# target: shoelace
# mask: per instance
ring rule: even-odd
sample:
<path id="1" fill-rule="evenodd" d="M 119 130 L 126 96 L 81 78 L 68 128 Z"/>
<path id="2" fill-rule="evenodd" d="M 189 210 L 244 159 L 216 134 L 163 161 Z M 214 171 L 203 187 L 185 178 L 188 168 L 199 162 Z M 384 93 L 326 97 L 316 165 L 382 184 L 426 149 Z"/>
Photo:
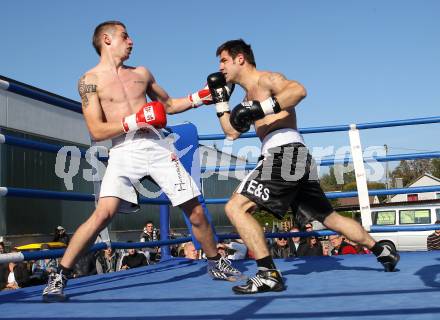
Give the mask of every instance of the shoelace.
<path id="1" fill-rule="evenodd" d="M 62 287 L 62 276 L 58 274 L 54 274 L 56 275 L 52 275 L 50 280 L 48 286 L 49 291 L 54 291 L 52 290 L 58 289 Z"/>
<path id="2" fill-rule="evenodd" d="M 219 260 L 218 265 L 218 269 L 222 271 L 233 272 L 237 272 L 238 270 L 234 268 L 231 264 L 231 263 L 227 258 L 221 257 Z"/>

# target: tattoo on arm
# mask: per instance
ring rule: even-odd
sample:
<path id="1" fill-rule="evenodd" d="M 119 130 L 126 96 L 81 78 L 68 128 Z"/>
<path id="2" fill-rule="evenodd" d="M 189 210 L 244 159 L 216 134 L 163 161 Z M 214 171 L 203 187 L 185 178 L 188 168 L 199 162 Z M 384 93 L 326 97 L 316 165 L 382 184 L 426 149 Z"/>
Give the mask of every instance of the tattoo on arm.
<path id="1" fill-rule="evenodd" d="M 276 82 L 281 81 L 286 80 L 285 76 L 283 74 L 279 73 L 271 73 L 269 77 L 270 81 L 273 83 L 278 83 Z"/>
<path id="2" fill-rule="evenodd" d="M 96 84 L 90 83 L 86 83 L 85 78 L 85 76 L 82 76 L 79 81 L 78 84 L 78 89 L 82 102 L 82 104 L 84 108 L 88 107 L 89 103 L 88 95 L 91 95 L 96 94 L 97 86 Z"/>

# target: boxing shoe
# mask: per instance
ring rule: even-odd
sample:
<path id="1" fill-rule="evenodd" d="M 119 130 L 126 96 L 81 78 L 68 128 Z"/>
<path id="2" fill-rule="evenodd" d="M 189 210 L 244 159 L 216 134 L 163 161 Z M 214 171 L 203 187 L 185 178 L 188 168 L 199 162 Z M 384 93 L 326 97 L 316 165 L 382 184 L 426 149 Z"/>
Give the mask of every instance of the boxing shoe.
<path id="1" fill-rule="evenodd" d="M 285 290 L 285 288 L 281 274 L 278 270 L 272 269 L 259 269 L 255 276 L 250 278 L 245 285 L 235 286 L 231 289 L 237 294 L 254 294 L 256 293 L 273 291 L 277 292 Z"/>
<path id="2" fill-rule="evenodd" d="M 42 295 L 44 302 L 61 302 L 66 300 L 67 298 L 64 293 L 64 289 L 67 283 L 67 278 L 62 272 L 58 273 L 57 272 L 53 272 L 49 274 L 48 283 L 44 290 Z"/>
<path id="3" fill-rule="evenodd" d="M 391 272 L 395 271 L 395 268 L 397 264 L 400 259 L 400 255 L 398 253 L 394 248 L 389 245 L 385 244 L 378 244 L 382 246 L 383 250 L 381 254 L 377 256 L 377 258 L 378 262 L 382 264 L 384 268 L 385 272 Z"/>
<path id="4" fill-rule="evenodd" d="M 236 281 L 244 278 L 241 272 L 232 266 L 231 262 L 226 258 L 222 257 L 217 260 L 208 260 L 208 274 L 215 280 L 219 280 Z"/>

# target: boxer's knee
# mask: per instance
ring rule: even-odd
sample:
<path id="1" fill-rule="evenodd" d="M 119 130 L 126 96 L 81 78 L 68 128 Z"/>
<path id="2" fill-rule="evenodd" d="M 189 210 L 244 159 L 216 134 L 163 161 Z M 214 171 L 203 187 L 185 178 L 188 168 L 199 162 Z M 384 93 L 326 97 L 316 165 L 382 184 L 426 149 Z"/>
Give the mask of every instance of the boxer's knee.
<path id="1" fill-rule="evenodd" d="M 225 212 L 228 218 L 229 218 L 232 222 L 235 216 L 242 214 L 251 214 L 255 211 L 256 207 L 256 204 L 247 198 L 239 194 L 234 194 L 225 206 Z"/>

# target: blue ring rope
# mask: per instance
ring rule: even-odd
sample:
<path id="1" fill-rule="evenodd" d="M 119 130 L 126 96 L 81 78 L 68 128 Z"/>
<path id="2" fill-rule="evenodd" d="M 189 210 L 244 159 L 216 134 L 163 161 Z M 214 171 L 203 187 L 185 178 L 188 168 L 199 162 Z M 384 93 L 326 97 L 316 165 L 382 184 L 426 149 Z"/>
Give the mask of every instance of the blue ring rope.
<path id="1" fill-rule="evenodd" d="M 109 247 L 116 249 L 140 248 L 164 246 L 183 243 L 192 241 L 192 237 L 185 237 L 181 238 L 159 241 L 129 243 L 123 242 L 99 243 L 92 246 L 88 251 L 96 251 L 105 249 Z M 64 253 L 65 249 L 53 249 L 51 250 L 24 252 L 20 252 L 16 254 L 6 254 L 0 255 L 0 263 L 6 262 L 12 260 L 16 261 L 31 260 L 35 260 L 49 258 L 56 258 L 61 257 Z M 440 225 L 417 225 L 393 227 L 394 226 L 386 226 L 372 225 L 369 233 L 395 232 L 404 231 L 425 231 L 440 230 Z M 297 237 L 309 237 L 311 236 L 322 237 L 339 234 L 331 230 L 317 230 L 310 232 L 288 232 L 268 233 L 264 234 L 266 238 Z M 241 237 L 237 234 L 222 234 L 217 236 L 219 240 L 234 239 L 238 239 Z"/>

